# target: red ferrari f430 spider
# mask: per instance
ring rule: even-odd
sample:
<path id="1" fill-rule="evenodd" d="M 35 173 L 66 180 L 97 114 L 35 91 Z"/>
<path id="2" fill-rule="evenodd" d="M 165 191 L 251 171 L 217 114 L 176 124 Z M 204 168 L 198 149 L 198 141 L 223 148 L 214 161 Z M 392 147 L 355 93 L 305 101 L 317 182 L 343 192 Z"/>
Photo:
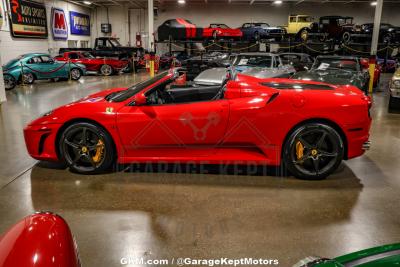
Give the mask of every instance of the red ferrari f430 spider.
<path id="1" fill-rule="evenodd" d="M 104 171 L 114 163 L 159 163 L 250 164 L 278 166 L 282 164 L 296 177 L 306 179 L 323 179 L 336 169 L 343 159 L 349 159 L 362 155 L 369 145 L 370 114 L 371 100 L 354 86 L 337 86 L 316 82 L 285 79 L 260 79 L 239 74 L 219 85 L 200 85 L 186 79 L 185 73 L 179 69 L 173 69 L 161 73 L 150 79 L 127 88 L 117 88 L 100 92 L 53 110 L 29 124 L 23 131 L 28 151 L 33 158 L 41 160 L 64 161 L 75 171 L 82 173 L 92 173 Z"/>

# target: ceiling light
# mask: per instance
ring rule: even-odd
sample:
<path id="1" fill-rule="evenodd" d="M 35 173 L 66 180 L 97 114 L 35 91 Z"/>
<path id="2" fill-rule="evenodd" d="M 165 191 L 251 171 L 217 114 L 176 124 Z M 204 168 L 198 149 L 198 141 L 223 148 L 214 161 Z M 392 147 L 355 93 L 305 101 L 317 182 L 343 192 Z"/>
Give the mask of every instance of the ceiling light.
<path id="1" fill-rule="evenodd" d="M 185 4 L 185 0 L 178 0 L 178 3 L 181 4 Z"/>
<path id="2" fill-rule="evenodd" d="M 372 6 L 376 6 L 377 5 L 377 1 L 374 1 L 369 4 Z"/>
<path id="3" fill-rule="evenodd" d="M 279 5 L 283 3 L 284 2 L 280 0 L 276 0 L 272 3 L 278 5 Z"/>
<path id="4" fill-rule="evenodd" d="M 82 2 L 86 5 L 91 5 L 93 3 L 89 1 L 84 1 Z"/>

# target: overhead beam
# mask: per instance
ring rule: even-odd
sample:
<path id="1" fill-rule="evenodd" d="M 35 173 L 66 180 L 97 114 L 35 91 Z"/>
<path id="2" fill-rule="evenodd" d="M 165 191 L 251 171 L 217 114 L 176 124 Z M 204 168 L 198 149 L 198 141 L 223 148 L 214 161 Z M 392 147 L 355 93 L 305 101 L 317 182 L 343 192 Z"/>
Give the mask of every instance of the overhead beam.
<path id="1" fill-rule="evenodd" d="M 297 5 L 298 5 L 304 2 L 306 0 L 299 0 L 299 1 L 294 4 Z"/>

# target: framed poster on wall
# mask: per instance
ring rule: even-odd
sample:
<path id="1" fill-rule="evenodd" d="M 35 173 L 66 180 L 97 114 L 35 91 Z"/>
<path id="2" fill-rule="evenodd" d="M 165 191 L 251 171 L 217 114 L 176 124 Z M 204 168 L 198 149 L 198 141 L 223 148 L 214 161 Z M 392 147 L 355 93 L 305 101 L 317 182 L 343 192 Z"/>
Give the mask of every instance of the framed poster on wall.
<path id="1" fill-rule="evenodd" d="M 13 37 L 30 38 L 42 38 L 46 39 L 48 36 L 46 9 L 45 4 L 27 0 L 9 0 L 10 4 L 10 27 L 11 33 Z"/>
<path id="2" fill-rule="evenodd" d="M 90 16 L 85 14 L 84 14 L 77 12 L 71 11 L 69 12 L 70 16 L 70 30 L 71 34 L 78 35 L 90 36 Z"/>
<path id="3" fill-rule="evenodd" d="M 68 38 L 68 32 L 67 21 L 65 15 L 64 10 L 56 8 L 52 8 L 52 16 L 51 27 L 54 41 L 55 40 L 67 40 Z"/>

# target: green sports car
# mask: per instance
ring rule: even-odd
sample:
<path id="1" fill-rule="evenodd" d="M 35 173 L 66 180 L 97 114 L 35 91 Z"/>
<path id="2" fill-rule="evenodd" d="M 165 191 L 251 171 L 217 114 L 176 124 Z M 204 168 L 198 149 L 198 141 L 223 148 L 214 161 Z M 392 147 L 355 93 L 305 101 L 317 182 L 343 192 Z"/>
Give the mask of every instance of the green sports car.
<path id="1" fill-rule="evenodd" d="M 367 92 L 370 77 L 368 71 L 363 68 L 360 62 L 359 58 L 350 56 L 318 56 L 315 61 L 312 67 L 309 71 L 303 71 L 295 73 L 291 78 L 294 79 L 305 80 L 309 80 L 327 83 L 337 85 L 353 85 L 357 87 L 365 92 Z"/>
<path id="2" fill-rule="evenodd" d="M 13 59 L 3 66 L 3 73 L 6 90 L 11 90 L 16 86 L 18 82 L 22 82 L 25 84 L 31 84 L 36 80 L 65 78 L 64 79 L 70 78 L 73 80 L 79 80 L 82 75 L 85 75 L 86 71 L 86 67 L 81 64 L 63 62 L 55 60 L 48 54 L 40 53 L 31 53 L 22 55 L 15 59 Z"/>
<path id="3" fill-rule="evenodd" d="M 400 266 L 400 243 L 387 245 L 371 248 L 348 254 L 332 259 L 313 257 L 309 257 L 302 260 L 292 267 L 396 267 Z"/>

